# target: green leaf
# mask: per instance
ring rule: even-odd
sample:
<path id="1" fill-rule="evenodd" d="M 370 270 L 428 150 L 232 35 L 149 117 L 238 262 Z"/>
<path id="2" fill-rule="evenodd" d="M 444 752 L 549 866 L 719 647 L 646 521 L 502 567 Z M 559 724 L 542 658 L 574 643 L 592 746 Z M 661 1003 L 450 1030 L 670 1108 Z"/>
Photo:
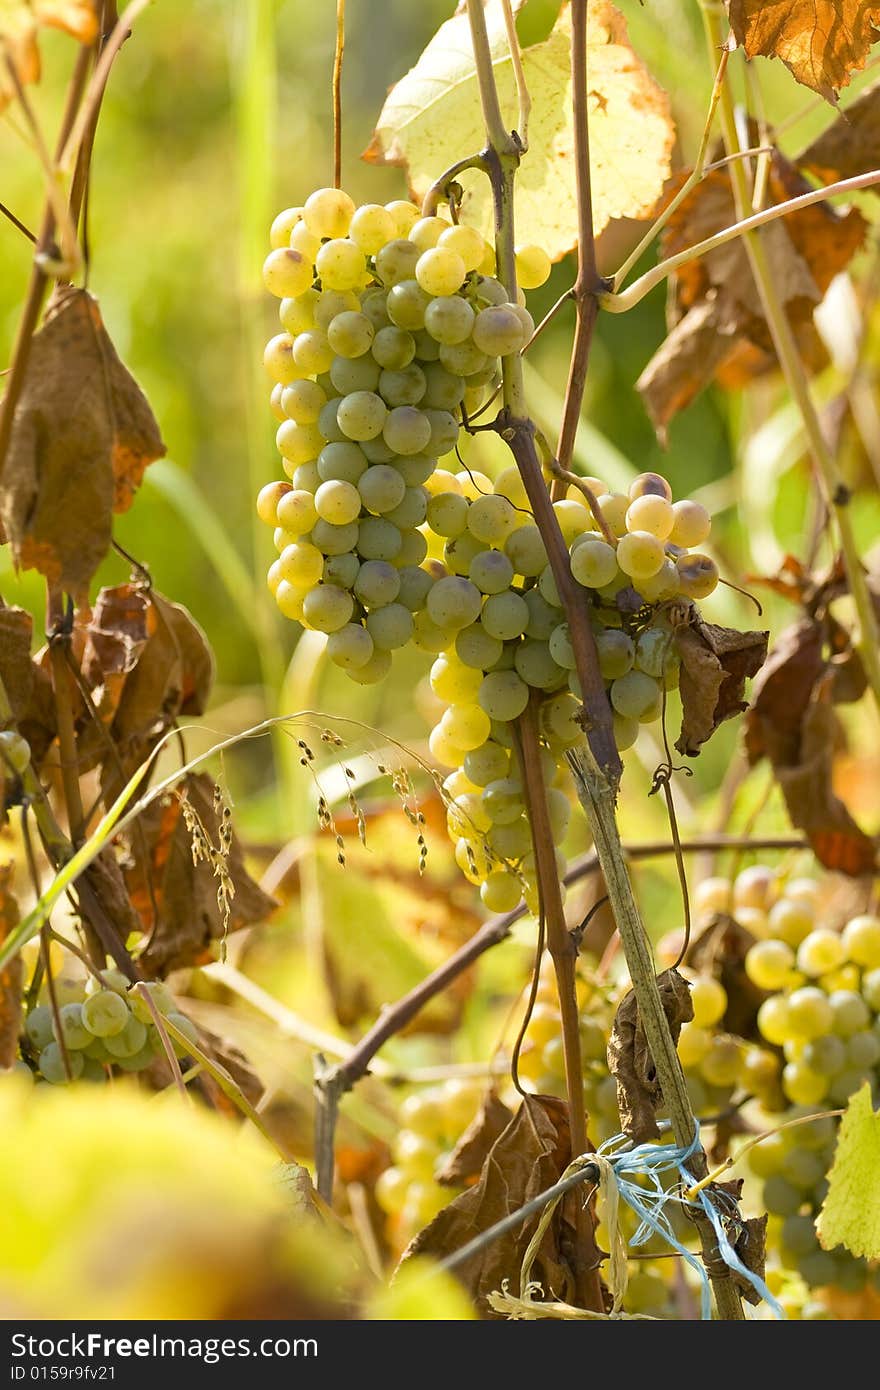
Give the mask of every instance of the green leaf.
<path id="1" fill-rule="evenodd" d="M 624 20 L 607 0 L 589 0 L 588 92 L 594 230 L 598 235 L 613 218 L 645 216 L 656 203 L 669 172 L 674 133 L 666 97 L 628 45 Z M 364 156 L 369 162 L 399 165 L 406 168 L 413 196 L 420 201 L 434 180 L 466 152 L 482 150 L 485 138 L 467 16 L 459 13 L 440 28 L 413 68 L 391 91 L 382 110 L 372 144 Z M 574 133 L 570 80 L 571 16 L 566 4 L 547 40 L 525 49 L 522 62 L 532 102 L 528 147 L 517 181 L 517 241 L 540 244 L 557 260 L 577 245 L 577 218 L 573 153 Z M 489 0 L 486 12 L 495 75 L 506 124 L 512 129 L 516 121 L 516 93 L 499 0 Z M 493 229 L 491 190 L 484 174 L 468 170 L 458 179 L 465 190 L 462 214 L 488 237 Z"/>
<path id="2" fill-rule="evenodd" d="M 873 1259 L 880 1259 L 880 1113 L 873 1112 L 870 1085 L 866 1082 L 851 1099 L 841 1123 L 836 1152 L 829 1176 L 829 1188 L 817 1221 L 817 1231 L 821 1245 L 829 1250 L 842 1243 L 853 1255 Z"/>

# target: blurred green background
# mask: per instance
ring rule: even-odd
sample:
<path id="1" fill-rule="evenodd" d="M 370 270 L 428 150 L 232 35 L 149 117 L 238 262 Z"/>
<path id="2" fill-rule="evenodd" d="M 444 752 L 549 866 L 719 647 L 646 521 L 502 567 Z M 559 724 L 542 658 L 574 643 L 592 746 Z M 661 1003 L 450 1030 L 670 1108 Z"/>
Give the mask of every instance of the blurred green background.
<path id="1" fill-rule="evenodd" d="M 298 628 L 278 617 L 262 578 L 271 556 L 271 538 L 254 518 L 253 497 L 277 471 L 273 422 L 259 356 L 275 315 L 258 277 L 270 221 L 277 211 L 331 180 L 330 79 L 336 6 L 296 0 L 186 0 L 174 6 L 160 1 L 142 13 L 114 68 L 97 137 L 91 190 L 89 279 L 117 348 L 152 402 L 168 447 L 168 459 L 151 468 L 133 510 L 118 519 L 117 538 L 150 569 L 159 590 L 190 607 L 217 652 L 218 680 L 204 744 L 277 713 L 310 706 L 367 721 L 403 741 L 422 746 L 428 730 L 418 689 L 428 662 L 403 658 L 386 688 L 365 690 L 323 671 L 312 642 L 297 646 Z M 666 332 L 662 290 L 624 316 L 600 316 L 588 388 L 579 464 L 620 486 L 632 472 L 653 468 L 668 474 L 677 496 L 699 493 L 716 513 L 714 548 L 730 578 L 771 569 L 786 550 L 802 547 L 809 486 L 795 425 L 774 381 L 759 383 L 746 398 L 710 390 L 674 421 L 663 452 L 632 384 Z M 413 64 L 436 26 L 451 14 L 451 0 L 349 0 L 343 92 L 343 182 L 355 198 L 379 202 L 405 194 L 402 173 L 360 163 L 387 88 Z M 685 162 L 696 149 L 712 77 L 697 6 L 674 0 L 622 0 L 632 42 L 670 97 L 679 132 L 678 161 Z M 314 826 L 314 796 L 289 739 L 251 741 L 229 758 L 225 769 L 245 832 L 270 846 Z M 781 143 L 795 152 L 830 118 L 830 110 L 793 83 L 780 64 L 754 65 L 770 121 L 801 117 Z M 717 827 L 716 795 L 740 735 L 731 723 L 717 735 L 680 791 L 684 830 Z M 0 197 L 30 226 L 39 223 L 42 195 L 39 167 L 8 116 L 0 120 Z M 564 311 L 530 357 L 529 383 L 536 417 L 553 432 L 564 386 L 572 320 Z M 29 267 L 29 245 L 6 220 L 0 222 L 0 358 L 8 359 Z M 625 832 L 638 837 L 665 833 L 661 808 L 645 796 L 660 751 L 655 737 L 629 754 L 622 815 Z M 41 39 L 45 77 L 33 100 L 50 145 L 75 47 L 65 36 L 48 31 Z M 32 574 L 14 575 L 6 550 L 0 553 L 3 599 L 31 607 L 41 626 L 41 585 Z M 724 588 L 706 604 L 706 616 L 744 627 L 760 625 L 752 604 Z M 678 918 L 664 870 L 642 876 L 660 927 Z M 558 7 L 547 0 L 531 0 L 519 21 L 524 42 L 544 36 Z M 570 257 L 529 301 L 536 320 L 572 280 Z M 875 498 L 857 507 L 857 523 L 865 542 L 878 531 Z M 776 629 L 790 617 L 778 600 L 765 597 L 765 622 Z M 99 577 L 105 584 L 126 578 L 126 561 L 111 556 Z M 739 824 L 765 791 L 762 773 L 736 813 Z M 604 241 L 610 269 L 629 232 Z M 761 824 L 785 826 L 772 798 Z M 831 377 L 817 386 L 824 399 L 834 383 Z"/>

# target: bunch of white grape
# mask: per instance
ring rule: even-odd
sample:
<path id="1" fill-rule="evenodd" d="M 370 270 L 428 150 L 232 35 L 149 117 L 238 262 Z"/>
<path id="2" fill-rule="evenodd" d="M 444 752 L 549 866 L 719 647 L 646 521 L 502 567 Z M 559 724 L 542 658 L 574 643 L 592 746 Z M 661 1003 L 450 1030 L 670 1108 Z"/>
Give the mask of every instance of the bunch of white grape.
<path id="1" fill-rule="evenodd" d="M 69 1080 L 106 1081 L 109 1066 L 124 1072 L 143 1071 L 164 1054 L 163 1044 L 146 1001 L 119 970 L 110 967 L 101 972 L 101 979 L 82 973 L 62 959 L 60 972 L 53 981 L 57 1019 L 45 986 L 39 1000 L 25 1015 L 21 1054 L 39 1079 L 52 1084 L 64 1084 Z M 197 1032 L 191 1020 L 179 1010 L 173 995 L 164 983 L 147 984 L 154 1008 L 192 1042 L 197 1042 Z M 185 1048 L 173 1042 L 178 1055 L 186 1055 Z"/>
<path id="2" fill-rule="evenodd" d="M 571 804 L 556 780 L 567 750 L 583 740 L 581 695 L 572 643 L 544 544 L 516 467 L 492 479 L 479 472 L 437 466 L 454 454 L 460 432 L 496 389 L 500 359 L 520 352 L 533 332 L 532 318 L 494 277 L 494 251 L 474 228 L 420 215 L 410 202 L 357 207 L 342 190 L 322 189 L 276 218 L 264 271 L 265 286 L 280 298 L 281 332 L 270 340 L 265 353 L 286 480 L 269 483 L 258 496 L 258 514 L 273 528 L 278 557 L 269 570 L 268 582 L 282 613 L 328 635 L 328 656 L 360 684 L 378 681 L 390 671 L 393 651 L 409 643 L 435 657 L 429 683 L 443 707 L 429 741 L 432 756 L 451 772 L 444 783 L 457 862 L 492 912 L 538 903 L 528 818 L 514 750 L 516 723 L 537 691 L 551 826 L 557 845 L 565 836 Z M 660 718 L 665 692 L 678 684 L 678 662 L 666 613 L 669 600 L 705 598 L 719 581 L 715 563 L 697 550 L 711 530 L 708 513 L 692 500 L 674 501 L 667 481 L 645 472 L 621 495 L 596 478 L 585 479 L 599 505 L 601 524 L 581 488 L 552 504 L 570 555 L 572 575 L 584 592 L 621 751 L 634 744 L 640 725 Z M 517 252 L 519 285 L 533 289 L 549 275 L 550 259 L 536 246 Z"/>

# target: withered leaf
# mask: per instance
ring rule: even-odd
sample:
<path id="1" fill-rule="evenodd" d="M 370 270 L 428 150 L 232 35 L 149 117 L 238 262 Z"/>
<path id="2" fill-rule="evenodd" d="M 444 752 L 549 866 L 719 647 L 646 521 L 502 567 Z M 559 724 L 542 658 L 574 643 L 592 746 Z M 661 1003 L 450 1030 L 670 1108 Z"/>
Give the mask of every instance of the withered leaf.
<path id="1" fill-rule="evenodd" d="M 784 630 L 774 644 L 762 668 L 756 676 L 752 693 L 752 706 L 747 723 L 746 744 L 751 762 L 767 753 L 773 761 L 796 762 L 800 743 L 802 723 L 814 686 L 824 668 L 822 628 L 815 620 L 806 617 Z"/>
<path id="2" fill-rule="evenodd" d="M 711 381 L 719 367 L 727 360 L 739 341 L 740 317 L 728 294 L 713 288 L 703 300 L 690 308 L 672 328 L 639 377 L 636 385 L 661 441 L 665 443 L 665 427 L 674 416 L 688 405 Z"/>
<path id="3" fill-rule="evenodd" d="M 691 622 L 675 629 L 675 644 L 681 660 L 680 689 L 683 713 L 681 733 L 675 744 L 676 749 L 687 756 L 696 756 L 700 748 L 723 721 L 740 713 L 748 704 L 743 698 L 745 681 L 759 670 L 767 654 L 768 632 L 742 632 L 703 622 L 694 609 Z"/>
<path id="4" fill-rule="evenodd" d="M 663 1098 L 653 1059 L 647 1042 L 635 992 L 629 990 L 617 1009 L 607 1050 L 608 1066 L 617 1083 L 617 1097 L 622 1129 L 637 1144 L 660 1136 L 655 1113 Z M 657 976 L 657 986 L 673 1040 L 677 1044 L 682 1024 L 693 1019 L 694 1013 L 688 983 L 673 967 Z"/>
<path id="5" fill-rule="evenodd" d="M 746 955 L 755 942 L 754 936 L 733 917 L 718 913 L 691 943 L 686 956 L 686 962 L 699 972 L 717 978 L 725 989 L 727 1004 L 720 1026 L 727 1032 L 746 1039 L 760 1040 L 756 1022 L 758 1009 L 767 995 L 753 983 L 746 973 L 744 964 Z"/>
<path id="6" fill-rule="evenodd" d="M 23 967 L 21 956 L 17 954 L 0 973 L 0 1069 L 11 1067 L 16 1060 L 22 1013 Z M 0 866 L 0 942 L 4 941 L 17 924 L 19 919 L 18 905 L 12 891 L 14 863 L 8 862 Z"/>
<path id="7" fill-rule="evenodd" d="M 763 1280 L 765 1274 L 766 1252 L 766 1230 L 769 1216 L 765 1213 L 760 1216 L 743 1220 L 732 1247 L 746 1268 Z M 762 1296 L 750 1281 L 734 1272 L 734 1277 L 742 1297 L 752 1304 L 757 1305 L 761 1303 Z"/>
<path id="8" fill-rule="evenodd" d="M 509 1124 L 513 1117 L 511 1110 L 503 1103 L 494 1088 L 490 1088 L 484 1094 L 477 1114 L 461 1136 L 454 1148 L 446 1157 L 440 1168 L 435 1170 L 435 1180 L 442 1186 L 459 1186 L 480 1173 L 490 1150 Z"/>
<path id="9" fill-rule="evenodd" d="M 3 0 L 0 10 L 0 47 L 14 67 L 19 82 L 23 85 L 39 80 L 41 69 L 38 41 L 38 30 L 41 25 L 60 29 L 84 43 L 91 43 L 98 34 L 98 17 L 94 0 Z M 0 112 L 13 98 L 16 91 L 3 63 L 0 63 Z"/>
<path id="10" fill-rule="evenodd" d="M 815 140 L 797 158 L 798 165 L 809 170 L 825 184 L 868 172 L 880 165 L 880 84 L 875 83 L 864 92 Z"/>
<path id="11" fill-rule="evenodd" d="M 150 937 L 139 962 L 149 977 L 162 976 L 176 968 L 211 960 L 211 943 L 224 935 L 224 908 L 218 898 L 219 878 L 215 871 L 224 865 L 230 886 L 228 931 L 235 931 L 266 917 L 276 905 L 247 872 L 240 842 L 231 829 L 227 852 L 221 844 L 220 820 L 214 799 L 214 783 L 207 774 L 190 774 L 181 782 L 179 791 L 151 804 L 138 820 L 144 835 L 132 834 L 129 861 L 124 867 L 125 880 L 142 930 Z M 183 812 L 183 797 L 196 824 L 200 825 L 208 843 L 208 855 L 194 862 L 193 837 Z"/>
<path id="12" fill-rule="evenodd" d="M 847 808 L 833 790 L 832 781 L 834 751 L 839 737 L 839 723 L 832 704 L 833 675 L 829 672 L 816 683 L 804 717 L 797 762 L 793 764 L 774 763 L 776 778 L 784 797 L 792 825 L 806 834 L 819 861 L 827 868 L 854 876 L 873 873 L 877 862 L 877 847 L 857 824 Z"/>
<path id="13" fill-rule="evenodd" d="M 9 704 L 11 717 L 21 734 L 29 743 L 34 763 L 38 768 L 55 734 L 54 705 L 50 679 L 46 671 L 31 658 L 32 616 L 20 607 L 5 607 L 0 599 L 0 680 Z"/>
<path id="14" fill-rule="evenodd" d="M 749 58 L 759 55 L 781 59 L 800 83 L 809 87 L 830 102 L 835 102 L 837 91 L 848 84 L 852 74 L 864 67 L 870 47 L 880 36 L 880 5 L 860 0 L 726 0 L 732 33 Z"/>
<path id="15" fill-rule="evenodd" d="M 146 398 L 118 357 L 102 322 L 97 303 L 87 291 L 66 289 L 53 299 L 45 324 L 34 336 L 22 393 L 14 417 L 9 447 L 0 475 L 0 517 L 13 546 L 17 565 L 36 569 L 80 601 L 86 597 L 89 583 L 110 545 L 113 512 L 127 509 L 148 465 L 166 451 Z"/>
<path id="16" fill-rule="evenodd" d="M 110 848 L 102 851 L 85 870 L 77 882 L 77 890 L 82 913 L 100 939 L 105 952 L 125 971 L 127 963 L 127 944 L 131 936 L 140 930 L 140 921 L 130 901 L 121 869 Z"/>
<path id="17" fill-rule="evenodd" d="M 511 1122 L 489 1150 L 478 1184 L 458 1196 L 410 1243 L 403 1255 L 401 1263 L 416 1255 L 428 1255 L 443 1259 L 556 1182 L 570 1159 L 565 1110 L 560 1101 L 547 1097 L 527 1096 Z M 505 1280 L 518 1292 L 521 1262 L 534 1230 L 534 1222 L 526 1222 L 502 1238 L 491 1243 L 456 1268 L 456 1275 L 464 1284 L 482 1317 L 497 1317 L 488 1304 L 488 1295 L 501 1288 Z M 546 1296 L 570 1302 L 574 1288 L 572 1272 L 562 1253 L 562 1246 L 572 1233 L 562 1230 L 565 1219 L 558 1208 L 541 1244 L 535 1267 L 535 1278 L 540 1281 Z"/>

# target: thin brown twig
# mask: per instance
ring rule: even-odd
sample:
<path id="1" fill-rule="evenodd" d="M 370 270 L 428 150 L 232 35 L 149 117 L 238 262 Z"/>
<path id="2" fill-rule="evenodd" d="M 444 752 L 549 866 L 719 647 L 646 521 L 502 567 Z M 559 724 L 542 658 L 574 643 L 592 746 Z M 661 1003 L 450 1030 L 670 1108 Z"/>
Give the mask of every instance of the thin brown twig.
<path id="1" fill-rule="evenodd" d="M 336 31 L 333 70 L 332 76 L 333 132 L 333 186 L 337 189 L 341 187 L 342 169 L 342 115 L 341 86 L 345 41 L 345 0 L 336 0 Z"/>
<path id="2" fill-rule="evenodd" d="M 4 216 L 28 239 L 35 244 L 37 240 L 36 235 L 4 204 L 0 201 L 0 213 Z"/>

